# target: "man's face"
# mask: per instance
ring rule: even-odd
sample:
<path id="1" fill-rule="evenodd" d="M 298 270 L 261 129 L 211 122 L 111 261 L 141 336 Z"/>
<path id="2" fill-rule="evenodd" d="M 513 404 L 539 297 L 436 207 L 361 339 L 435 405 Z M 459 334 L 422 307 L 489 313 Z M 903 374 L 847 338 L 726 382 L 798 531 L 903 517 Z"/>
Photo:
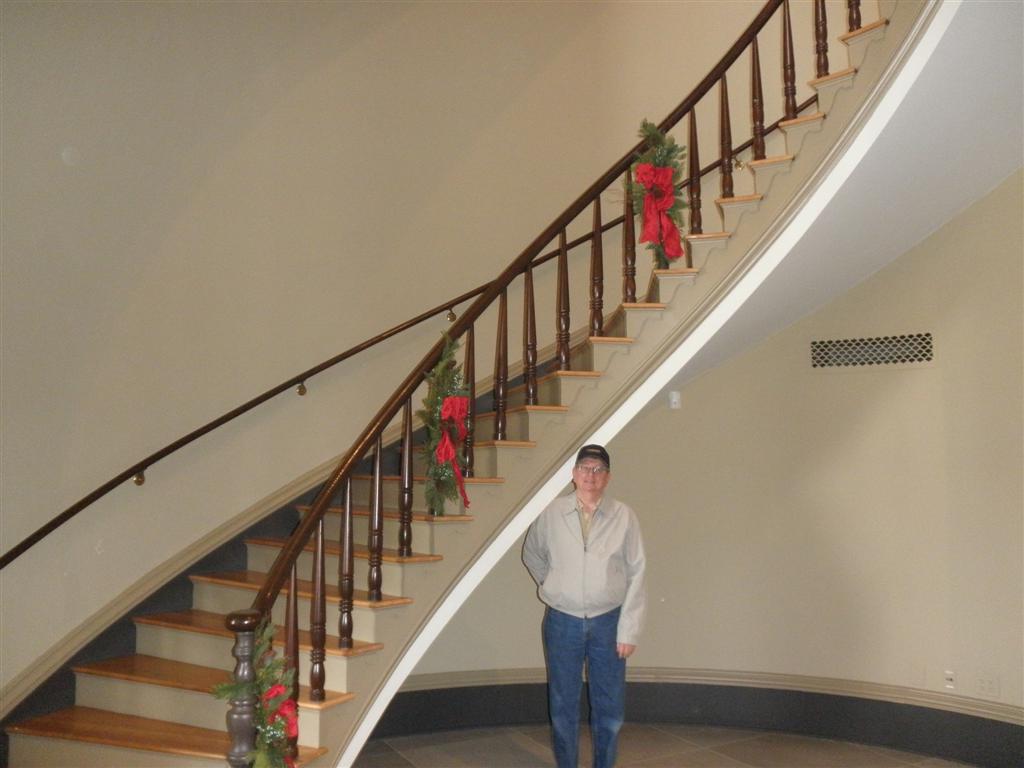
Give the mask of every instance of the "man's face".
<path id="1" fill-rule="evenodd" d="M 601 461 L 586 459 L 573 468 L 573 479 L 578 489 L 583 493 L 601 495 L 609 482 L 610 473 Z"/>

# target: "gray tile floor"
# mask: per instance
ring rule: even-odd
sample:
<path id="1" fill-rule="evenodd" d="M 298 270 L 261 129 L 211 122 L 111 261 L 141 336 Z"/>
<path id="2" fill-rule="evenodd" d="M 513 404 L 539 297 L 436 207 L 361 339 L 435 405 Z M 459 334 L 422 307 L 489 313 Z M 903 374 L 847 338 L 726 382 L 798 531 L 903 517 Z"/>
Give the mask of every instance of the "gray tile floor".
<path id="1" fill-rule="evenodd" d="M 962 764 L 915 754 L 839 741 L 805 737 L 782 733 L 668 724 L 626 724 L 621 732 L 618 765 L 622 768 L 809 768 L 951 768 Z M 355 764 L 355 768 L 550 768 L 554 767 L 547 725 L 463 730 L 380 739 L 369 742 Z M 589 733 L 581 735 L 580 767 L 590 766 Z"/>

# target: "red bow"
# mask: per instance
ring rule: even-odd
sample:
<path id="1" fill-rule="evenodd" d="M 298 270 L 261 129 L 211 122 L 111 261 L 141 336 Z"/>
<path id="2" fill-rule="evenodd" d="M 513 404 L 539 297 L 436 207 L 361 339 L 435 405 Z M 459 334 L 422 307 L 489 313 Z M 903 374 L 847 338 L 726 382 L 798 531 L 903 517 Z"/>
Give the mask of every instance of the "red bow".
<path id="1" fill-rule="evenodd" d="M 468 397 L 462 396 L 450 396 L 443 399 L 440 415 L 440 419 L 442 426 L 440 439 L 435 452 L 435 457 L 439 465 L 447 462 L 451 463 L 456 482 L 465 507 L 469 508 L 470 502 L 466 494 L 464 479 L 457 458 L 457 452 L 449 429 L 445 427 L 445 421 L 450 420 L 455 424 L 458 441 L 462 442 L 466 436 L 467 430 L 465 422 L 468 412 Z"/>
<path id="2" fill-rule="evenodd" d="M 668 259 L 676 259 L 683 255 L 679 231 L 668 212 L 675 203 L 675 191 L 673 183 L 673 169 L 669 167 L 656 167 L 649 163 L 643 163 L 636 167 L 636 180 L 646 191 L 644 201 L 640 242 L 645 243 L 649 242 L 661 244 Z"/>

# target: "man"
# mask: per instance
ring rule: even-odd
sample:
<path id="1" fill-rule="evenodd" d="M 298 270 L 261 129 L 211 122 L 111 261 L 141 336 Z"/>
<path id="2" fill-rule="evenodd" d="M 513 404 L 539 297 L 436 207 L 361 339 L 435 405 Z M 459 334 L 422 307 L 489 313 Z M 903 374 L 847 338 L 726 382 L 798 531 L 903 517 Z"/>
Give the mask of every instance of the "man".
<path id="1" fill-rule="evenodd" d="M 615 762 L 618 733 L 624 718 L 625 661 L 636 649 L 645 611 L 645 554 L 636 512 L 604 494 L 610 479 L 610 457 L 603 446 L 589 445 L 580 448 L 573 471 L 574 492 L 554 500 L 530 527 L 524 546 L 523 561 L 539 587 L 538 594 L 547 607 L 542 627 L 547 664 L 550 718 L 552 723 L 554 755 L 559 768 L 576 768 L 578 757 L 579 707 L 584 663 L 587 669 L 594 768 L 611 768 Z"/>

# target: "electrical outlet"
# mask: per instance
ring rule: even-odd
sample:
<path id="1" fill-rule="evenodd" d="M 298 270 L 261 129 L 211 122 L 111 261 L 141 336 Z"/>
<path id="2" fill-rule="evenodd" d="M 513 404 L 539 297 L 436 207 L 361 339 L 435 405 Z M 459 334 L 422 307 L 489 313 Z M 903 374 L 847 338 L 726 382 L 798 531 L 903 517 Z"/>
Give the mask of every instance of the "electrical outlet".
<path id="1" fill-rule="evenodd" d="M 957 686 L 956 683 L 956 673 L 952 670 L 945 670 L 943 674 L 944 686 L 946 690 L 955 690 Z"/>
<path id="2" fill-rule="evenodd" d="M 976 692 L 979 697 L 991 700 L 999 699 L 1000 685 L 998 674 L 990 670 L 981 670 L 978 674 L 976 682 Z"/>

